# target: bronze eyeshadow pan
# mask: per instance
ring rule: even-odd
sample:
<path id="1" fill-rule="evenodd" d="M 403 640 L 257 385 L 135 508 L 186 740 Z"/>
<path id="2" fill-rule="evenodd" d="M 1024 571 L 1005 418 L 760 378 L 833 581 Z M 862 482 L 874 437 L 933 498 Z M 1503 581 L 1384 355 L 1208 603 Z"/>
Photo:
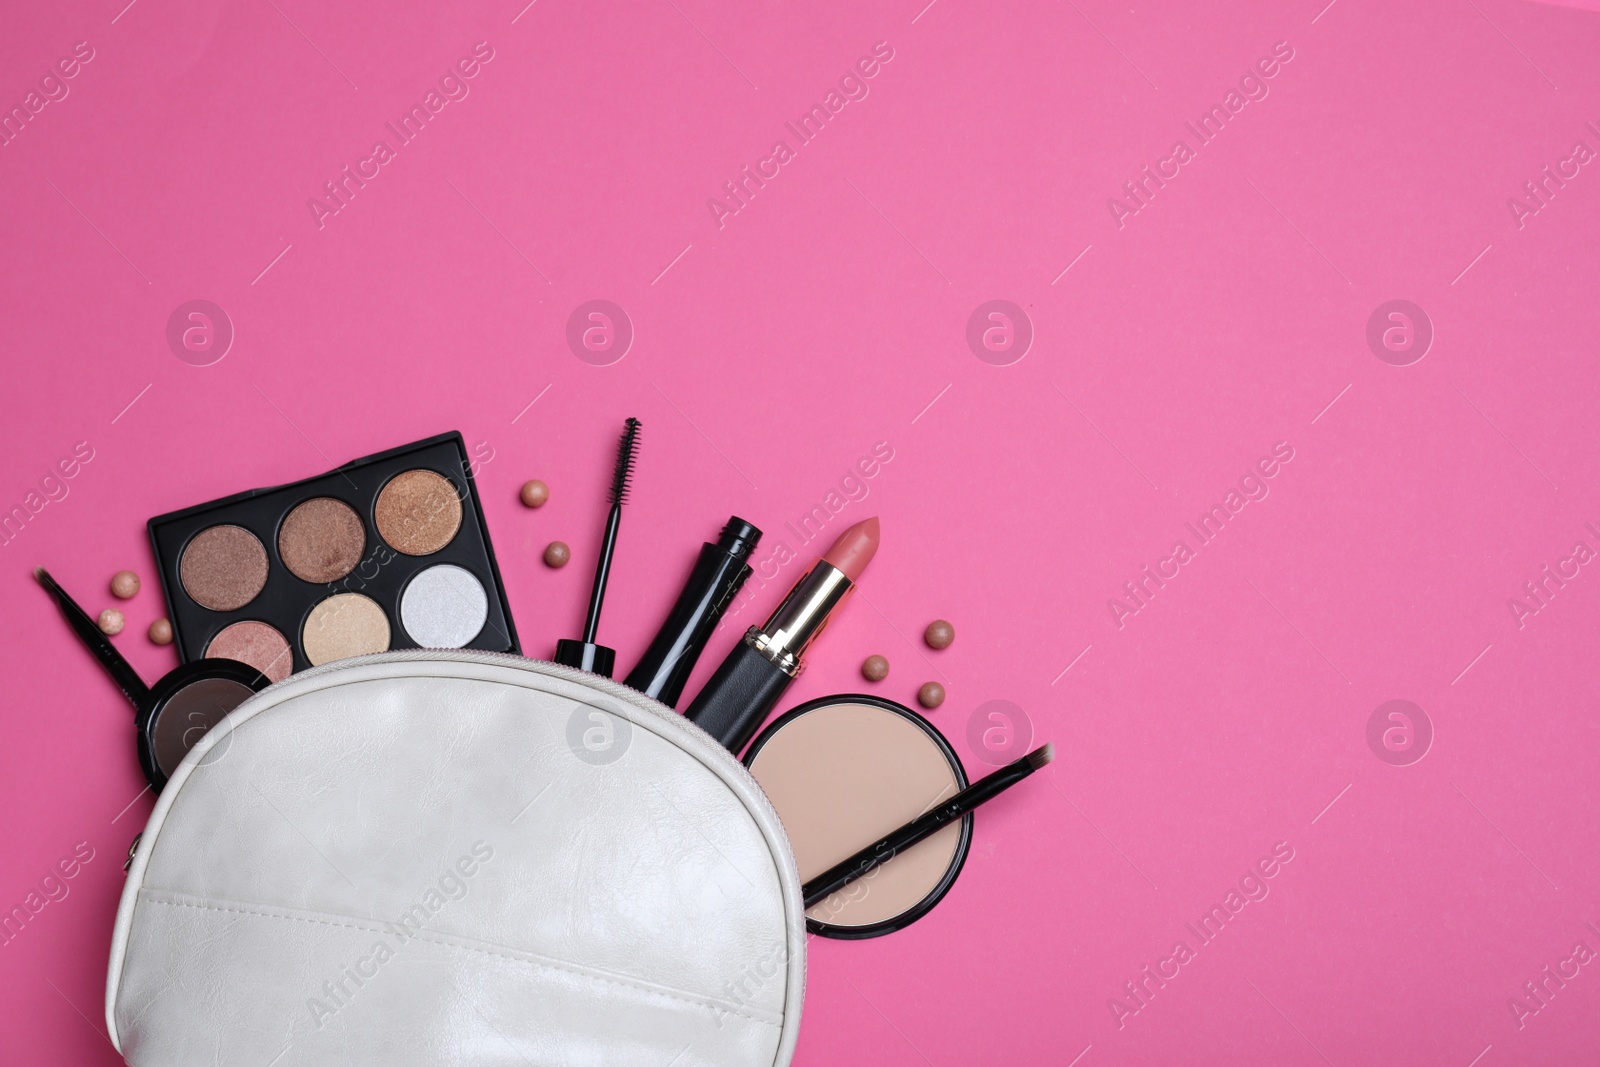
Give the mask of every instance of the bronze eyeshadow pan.
<path id="1" fill-rule="evenodd" d="M 181 662 L 220 656 L 245 662 L 277 682 L 293 672 L 354 655 L 425 646 L 520 652 L 462 435 L 452 432 L 356 460 L 324 475 L 281 486 L 253 490 L 151 519 L 148 524 Z M 463 611 L 462 590 L 476 593 Z"/>
<path id="2" fill-rule="evenodd" d="M 278 529 L 278 551 L 283 563 L 292 574 L 308 582 L 319 583 L 335 582 L 349 574 L 362 561 L 367 543 L 365 529 L 358 513 L 348 504 L 334 497 L 314 497 L 294 506 Z"/>

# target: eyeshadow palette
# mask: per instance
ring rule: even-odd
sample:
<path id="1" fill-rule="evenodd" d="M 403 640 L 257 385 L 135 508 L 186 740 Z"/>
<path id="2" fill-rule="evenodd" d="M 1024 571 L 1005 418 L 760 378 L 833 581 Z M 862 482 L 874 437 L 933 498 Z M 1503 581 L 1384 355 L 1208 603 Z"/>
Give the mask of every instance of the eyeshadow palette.
<path id="1" fill-rule="evenodd" d="M 245 662 L 276 682 L 296 671 L 351 656 L 414 647 L 459 648 L 520 652 L 463 439 L 452 432 L 357 460 L 326 474 L 283 486 L 253 490 L 151 519 L 148 523 L 181 661 L 218 656 Z"/>

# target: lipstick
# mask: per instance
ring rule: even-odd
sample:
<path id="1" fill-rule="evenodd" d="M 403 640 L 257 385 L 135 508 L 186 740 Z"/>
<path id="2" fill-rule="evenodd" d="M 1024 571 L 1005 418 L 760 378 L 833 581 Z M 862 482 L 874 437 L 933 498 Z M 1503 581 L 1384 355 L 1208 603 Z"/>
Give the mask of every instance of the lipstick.
<path id="1" fill-rule="evenodd" d="M 764 624 L 750 629 L 687 709 L 685 715 L 737 755 L 803 668 L 805 653 L 841 607 L 875 554 L 880 540 L 878 519 L 873 516 L 845 530 L 823 556 L 797 583 Z"/>

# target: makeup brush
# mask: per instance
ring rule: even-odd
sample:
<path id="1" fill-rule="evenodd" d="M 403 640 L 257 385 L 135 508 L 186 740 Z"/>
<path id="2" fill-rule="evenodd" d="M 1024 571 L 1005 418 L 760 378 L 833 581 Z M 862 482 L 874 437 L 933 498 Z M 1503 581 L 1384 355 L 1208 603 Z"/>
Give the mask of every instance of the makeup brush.
<path id="1" fill-rule="evenodd" d="M 806 882 L 802 887 L 804 906 L 807 910 L 862 876 L 967 814 L 1052 761 L 1054 752 L 1052 742 L 988 775 L 866 848 Z"/>
<path id="2" fill-rule="evenodd" d="M 33 574 L 36 580 L 52 596 L 69 625 L 88 649 L 98 660 L 127 698 L 136 708 L 148 700 L 151 691 L 135 670 L 99 629 L 95 622 L 55 581 L 43 567 L 34 567 Z"/>
<path id="3" fill-rule="evenodd" d="M 223 658 L 203 658 L 182 664 L 148 687 L 139 675 L 84 611 L 42 567 L 33 570 L 36 581 L 50 594 L 73 631 L 106 670 L 133 707 L 139 761 L 152 787 L 159 792 L 198 738 L 251 695 L 268 687 L 271 681 L 253 666 Z"/>
<path id="4" fill-rule="evenodd" d="M 626 421 L 619 443 L 611 487 L 611 506 L 596 568 L 583 638 L 579 640 L 561 639 L 557 644 L 554 662 L 610 678 L 613 672 L 615 653 L 611 648 L 595 643 L 600 616 L 622 511 L 630 485 L 641 423 L 638 419 L 630 417 Z"/>

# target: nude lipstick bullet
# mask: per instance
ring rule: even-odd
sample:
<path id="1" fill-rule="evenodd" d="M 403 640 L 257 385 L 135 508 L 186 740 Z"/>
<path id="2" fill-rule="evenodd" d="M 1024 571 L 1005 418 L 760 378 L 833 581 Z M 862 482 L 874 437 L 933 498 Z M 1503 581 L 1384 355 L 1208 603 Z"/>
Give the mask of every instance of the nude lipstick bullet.
<path id="1" fill-rule="evenodd" d="M 805 652 L 838 611 L 877 551 L 880 539 L 878 518 L 871 517 L 845 530 L 823 556 L 796 584 L 763 626 L 751 628 L 710 679 L 684 714 L 737 755 L 748 743 L 782 695 L 803 669 Z"/>

